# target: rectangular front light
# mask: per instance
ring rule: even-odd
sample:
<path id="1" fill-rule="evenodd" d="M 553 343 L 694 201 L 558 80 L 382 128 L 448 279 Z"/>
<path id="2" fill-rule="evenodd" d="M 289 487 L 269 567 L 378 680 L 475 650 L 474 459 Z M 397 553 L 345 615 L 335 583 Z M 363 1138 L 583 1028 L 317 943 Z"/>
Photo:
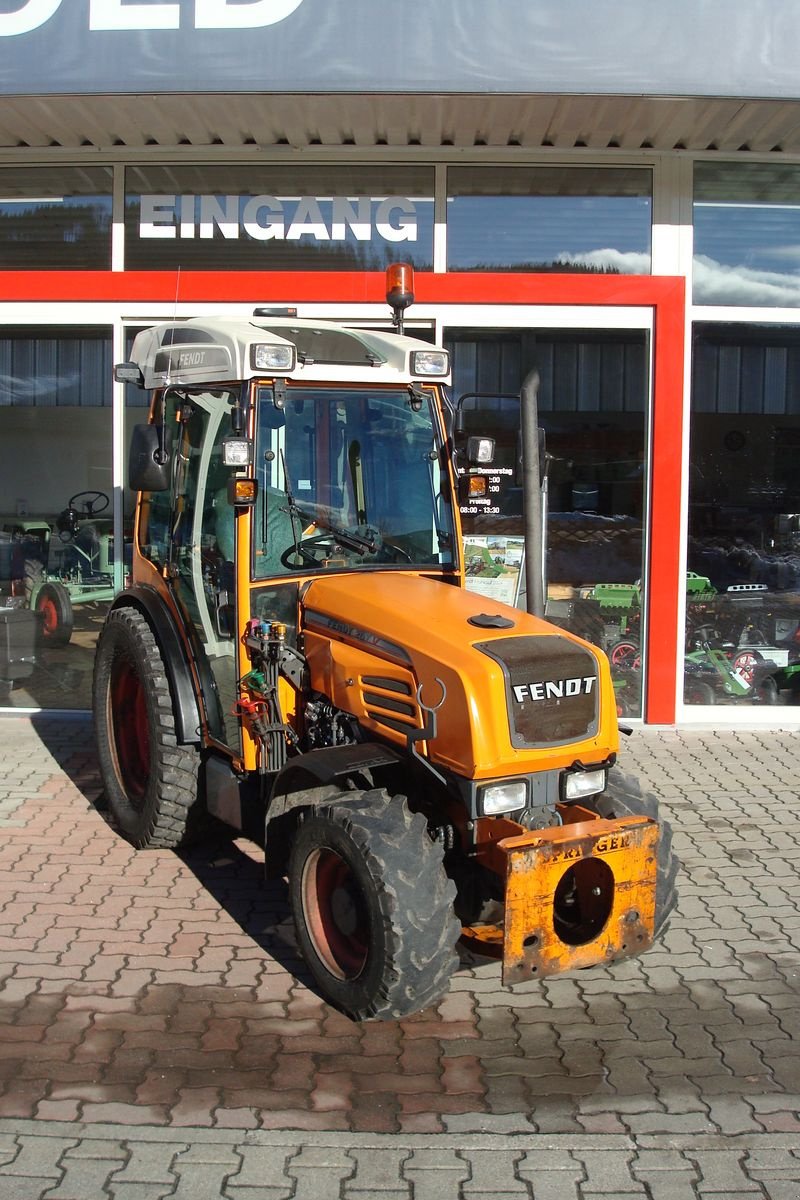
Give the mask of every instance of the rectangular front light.
<path id="1" fill-rule="evenodd" d="M 606 784 L 606 771 L 602 769 L 582 772 L 571 772 L 565 776 L 564 791 L 564 801 L 573 801 L 599 793 L 605 790 Z"/>
<path id="2" fill-rule="evenodd" d="M 493 464 L 496 443 L 494 438 L 488 437 L 470 436 L 467 443 L 467 459 L 470 464 L 476 466 L 489 465 Z"/>
<path id="3" fill-rule="evenodd" d="M 427 350 L 423 351 L 412 351 L 410 357 L 410 370 L 413 375 L 438 376 L 446 376 L 449 372 L 449 352 L 440 350 Z"/>
<path id="4" fill-rule="evenodd" d="M 268 344 L 254 344 L 251 348 L 251 364 L 253 369 L 268 371 L 290 371 L 294 369 L 296 351 L 293 345 Z"/>
<path id="5" fill-rule="evenodd" d="M 481 790 L 479 794 L 480 807 L 482 815 L 489 816 L 520 810 L 525 807 L 527 798 L 527 785 L 525 780 L 515 780 L 488 785 Z"/>
<path id="6" fill-rule="evenodd" d="M 247 466 L 252 461 L 252 444 L 248 438 L 229 437 L 222 440 L 222 457 L 224 466 L 239 467 Z"/>

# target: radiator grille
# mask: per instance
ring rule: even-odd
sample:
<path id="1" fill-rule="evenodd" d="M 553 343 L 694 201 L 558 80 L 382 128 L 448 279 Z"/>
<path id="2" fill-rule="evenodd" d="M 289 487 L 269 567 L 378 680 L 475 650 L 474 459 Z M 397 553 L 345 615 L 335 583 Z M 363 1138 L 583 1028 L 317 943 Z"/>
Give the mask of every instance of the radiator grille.
<path id="1" fill-rule="evenodd" d="M 591 737 L 597 733 L 599 712 L 599 684 L 597 659 L 589 651 L 561 636 L 547 635 L 539 637 L 510 637 L 475 644 L 475 648 L 495 660 L 504 671 L 510 738 L 514 748 L 531 748 L 561 745 Z"/>

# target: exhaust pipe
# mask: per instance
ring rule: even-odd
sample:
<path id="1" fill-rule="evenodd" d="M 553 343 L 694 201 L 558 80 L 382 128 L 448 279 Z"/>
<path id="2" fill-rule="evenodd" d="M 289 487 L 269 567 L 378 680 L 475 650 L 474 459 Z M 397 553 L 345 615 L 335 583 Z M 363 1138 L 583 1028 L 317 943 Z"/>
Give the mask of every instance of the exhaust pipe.
<path id="1" fill-rule="evenodd" d="M 521 389 L 521 416 L 524 536 L 526 591 L 526 608 L 529 614 L 544 618 L 545 613 L 544 590 L 543 585 L 542 500 L 539 452 L 538 394 L 540 379 L 539 372 L 534 368 L 526 376 Z"/>

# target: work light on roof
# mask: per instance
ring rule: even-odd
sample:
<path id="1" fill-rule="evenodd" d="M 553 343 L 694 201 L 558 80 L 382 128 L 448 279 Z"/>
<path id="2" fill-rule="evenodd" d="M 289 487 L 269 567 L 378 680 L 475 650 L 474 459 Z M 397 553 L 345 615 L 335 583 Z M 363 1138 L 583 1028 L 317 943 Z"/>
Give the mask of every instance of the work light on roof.
<path id="1" fill-rule="evenodd" d="M 412 375 L 429 376 L 446 376 L 449 372 L 449 352 L 442 350 L 425 350 L 421 351 L 412 351 L 410 358 L 410 367 Z"/>
<path id="2" fill-rule="evenodd" d="M 294 345 L 269 343 L 252 344 L 251 351 L 251 365 L 254 370 L 274 372 L 289 372 L 295 368 L 296 351 Z"/>

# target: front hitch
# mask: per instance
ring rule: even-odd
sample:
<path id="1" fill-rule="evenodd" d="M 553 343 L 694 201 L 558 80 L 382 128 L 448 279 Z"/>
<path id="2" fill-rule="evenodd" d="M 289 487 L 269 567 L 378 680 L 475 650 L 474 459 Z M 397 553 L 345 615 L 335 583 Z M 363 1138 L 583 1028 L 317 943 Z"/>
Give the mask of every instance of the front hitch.
<path id="1" fill-rule="evenodd" d="M 491 841 L 478 848 L 481 860 L 505 879 L 505 909 L 503 925 L 472 926 L 464 930 L 466 941 L 482 952 L 502 955 L 503 984 L 517 983 L 590 966 L 606 964 L 643 952 L 653 943 L 654 935 L 659 825 L 642 815 L 608 821 L 574 805 L 564 809 L 566 824 L 524 833 L 511 821 L 497 820 Z"/>

